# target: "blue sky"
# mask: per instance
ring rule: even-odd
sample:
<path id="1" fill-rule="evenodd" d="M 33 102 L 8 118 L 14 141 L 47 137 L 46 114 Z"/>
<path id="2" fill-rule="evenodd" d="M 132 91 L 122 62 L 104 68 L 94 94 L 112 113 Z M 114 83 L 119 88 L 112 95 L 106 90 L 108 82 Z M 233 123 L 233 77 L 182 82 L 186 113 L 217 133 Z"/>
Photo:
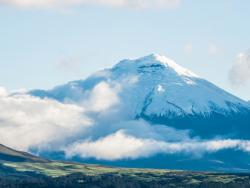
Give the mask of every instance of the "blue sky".
<path id="1" fill-rule="evenodd" d="M 163 5 L 151 0 L 140 1 L 136 4 L 126 3 L 126 0 L 116 0 L 123 3 L 117 5 L 115 0 L 94 0 L 94 4 L 87 1 L 70 1 L 64 0 L 54 4 L 49 0 L 40 1 L 26 0 L 8 1 L 0 0 L 0 85 L 12 90 L 23 88 L 49 88 L 76 79 L 82 79 L 99 69 L 111 66 L 122 59 L 144 56 L 154 52 L 164 54 L 172 58 L 179 64 L 190 69 L 194 72 L 225 89 L 245 99 L 250 100 L 250 90 L 249 77 L 245 76 L 242 81 L 244 84 L 230 84 L 229 73 L 237 64 L 239 53 L 245 53 L 250 47 L 250 28 L 249 24 L 250 10 L 250 0 L 212 0 L 208 1 L 188 0 L 165 0 Z M 250 72 L 244 72 L 245 75 L 250 75 Z"/>

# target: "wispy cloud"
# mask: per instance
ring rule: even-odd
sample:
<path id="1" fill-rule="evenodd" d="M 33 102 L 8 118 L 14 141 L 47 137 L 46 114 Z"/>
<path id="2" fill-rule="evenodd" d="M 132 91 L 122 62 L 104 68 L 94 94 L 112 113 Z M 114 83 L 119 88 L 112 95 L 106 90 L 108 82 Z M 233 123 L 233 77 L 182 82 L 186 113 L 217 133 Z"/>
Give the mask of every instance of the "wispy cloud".
<path id="1" fill-rule="evenodd" d="M 80 68 L 81 70 L 81 62 L 79 58 L 64 58 L 60 59 L 60 60 L 56 62 L 56 68 L 57 68 L 65 73 L 75 73 L 79 71 Z"/>
<path id="2" fill-rule="evenodd" d="M 205 53 L 208 53 L 210 55 L 216 55 L 220 53 L 221 51 L 221 50 L 217 44 L 211 42 L 207 44 L 205 43 L 200 46 L 201 47 L 203 47 L 203 45 L 206 47 L 205 51 L 206 49 Z M 193 48 L 196 46 L 192 43 L 187 43 L 186 45 L 185 43 L 184 50 L 185 54 L 188 55 L 193 55 L 191 54 L 196 53 L 199 51 L 197 51 L 198 49 Z"/>
<path id="3" fill-rule="evenodd" d="M 184 50 L 187 55 L 191 55 L 193 52 L 193 45 L 191 43 L 187 43 L 184 47 Z"/>
<path id="4" fill-rule="evenodd" d="M 213 43 L 209 43 L 208 48 L 208 53 L 211 55 L 215 55 L 219 53 L 220 51 L 219 47 L 215 44 Z"/>
<path id="5" fill-rule="evenodd" d="M 171 8 L 179 6 L 181 0 L 0 0 L 1 5 L 7 5 L 25 8 L 57 8 L 57 7 L 61 8 L 65 8 L 84 5 L 98 5 L 116 7 L 121 7 L 141 9 L 148 8 Z"/>
<path id="6" fill-rule="evenodd" d="M 250 52 L 248 49 L 248 51 L 240 53 L 237 56 L 236 62 L 233 65 L 229 73 L 229 78 L 233 86 L 242 86 L 248 84 L 250 80 Z"/>

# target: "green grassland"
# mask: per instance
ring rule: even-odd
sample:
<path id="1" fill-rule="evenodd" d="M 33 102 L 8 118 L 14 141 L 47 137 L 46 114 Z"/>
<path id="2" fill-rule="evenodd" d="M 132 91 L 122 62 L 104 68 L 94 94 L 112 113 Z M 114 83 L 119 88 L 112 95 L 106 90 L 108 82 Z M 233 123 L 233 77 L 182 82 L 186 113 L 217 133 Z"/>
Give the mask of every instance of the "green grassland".
<path id="1" fill-rule="evenodd" d="M 188 171 L 168 170 L 145 169 L 110 167 L 106 166 L 85 164 L 67 162 L 51 161 L 34 156 L 28 153 L 17 151 L 2 145 L 0 145 L 0 188 L 84 188 L 154 188 L 250 188 L 250 174 L 231 174 L 217 173 L 195 172 Z"/>
<path id="2" fill-rule="evenodd" d="M 250 175 L 246 174 L 233 174 L 213 173 L 167 170 L 145 169 L 120 168 L 114 167 L 108 167 L 96 165 L 82 164 L 75 163 L 55 162 L 4 162 L 3 166 L 10 169 L 14 169 L 18 173 L 34 173 L 43 177 L 50 178 L 59 182 L 63 180 L 64 184 L 67 184 L 67 181 L 75 182 L 67 187 L 77 187 L 77 185 L 84 187 L 92 187 L 90 186 L 99 187 L 250 187 Z"/>

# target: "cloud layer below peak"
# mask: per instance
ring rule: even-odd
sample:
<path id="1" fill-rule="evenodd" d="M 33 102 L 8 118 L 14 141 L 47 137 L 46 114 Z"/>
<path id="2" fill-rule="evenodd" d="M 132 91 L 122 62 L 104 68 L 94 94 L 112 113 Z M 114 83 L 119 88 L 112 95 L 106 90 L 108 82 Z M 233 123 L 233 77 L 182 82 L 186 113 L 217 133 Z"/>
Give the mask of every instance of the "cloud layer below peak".
<path id="1" fill-rule="evenodd" d="M 43 152 L 64 152 L 67 158 L 79 157 L 82 158 L 93 158 L 103 160 L 109 160 L 136 159 L 144 157 L 150 157 L 159 154 L 167 154 L 171 155 L 178 154 L 182 154 L 200 157 L 207 153 L 212 153 L 226 149 L 243 151 L 250 154 L 250 140 L 222 139 L 216 139 L 204 140 L 198 137 L 192 137 L 189 130 L 180 130 L 164 125 L 156 124 L 152 124 L 141 119 L 129 119 L 130 115 L 123 107 L 117 93 L 121 91 L 121 86 L 114 83 L 101 82 L 94 87 L 88 90 L 84 91 L 81 95 L 79 104 L 70 103 L 70 101 L 60 102 L 50 99 L 31 96 L 24 93 L 18 94 L 10 94 L 4 88 L 0 88 L 0 143 L 18 150 L 29 151 L 34 151 L 43 154 Z M 73 90 L 75 85 L 72 85 Z"/>
<path id="2" fill-rule="evenodd" d="M 238 140 L 224 139 L 226 140 L 210 140 L 206 141 L 198 140 L 180 141 L 176 142 L 162 141 L 146 138 L 138 138 L 127 134 L 121 130 L 115 133 L 99 139 L 95 141 L 90 141 L 78 142 L 66 148 L 66 155 L 70 158 L 74 156 L 80 156 L 84 158 L 94 158 L 102 160 L 111 160 L 132 159 L 136 159 L 142 157 L 149 157 L 160 153 L 165 154 L 175 154 L 180 153 L 187 154 L 200 157 L 205 153 L 211 153 L 216 152 L 220 150 L 230 149 L 239 150 L 246 152 L 250 152 L 250 141 Z"/>

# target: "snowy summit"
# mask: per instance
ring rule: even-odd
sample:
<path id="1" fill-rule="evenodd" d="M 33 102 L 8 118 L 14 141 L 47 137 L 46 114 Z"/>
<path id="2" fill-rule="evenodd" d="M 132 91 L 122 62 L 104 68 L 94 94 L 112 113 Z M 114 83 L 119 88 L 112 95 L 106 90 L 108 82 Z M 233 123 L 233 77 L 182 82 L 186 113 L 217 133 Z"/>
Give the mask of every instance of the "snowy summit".
<path id="1" fill-rule="evenodd" d="M 103 70 L 96 73 L 84 80 L 73 81 L 65 85 L 56 87 L 52 90 L 46 91 L 37 90 L 32 92 L 32 94 L 42 97 L 50 97 L 62 101 L 70 101 L 79 102 L 85 98 L 90 91 L 101 83 L 106 83 L 111 89 L 115 90 L 120 102 L 123 106 L 123 109 L 129 109 L 129 113 L 133 117 L 148 116 L 166 116 L 171 117 L 180 116 L 184 116 L 188 114 L 198 114 L 204 116 L 208 116 L 214 112 L 223 114 L 236 113 L 242 108 L 249 109 L 249 104 L 245 101 L 238 98 L 209 82 L 201 78 L 189 70 L 180 66 L 171 59 L 165 56 L 156 54 L 152 54 L 141 58 L 122 60 L 112 68 Z"/>

